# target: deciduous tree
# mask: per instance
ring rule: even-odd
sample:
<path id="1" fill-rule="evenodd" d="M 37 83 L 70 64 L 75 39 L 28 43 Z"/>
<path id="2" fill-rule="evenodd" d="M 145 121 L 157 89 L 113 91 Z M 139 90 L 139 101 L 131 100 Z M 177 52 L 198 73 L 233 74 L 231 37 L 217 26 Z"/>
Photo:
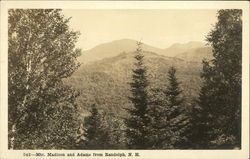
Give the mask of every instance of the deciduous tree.
<path id="1" fill-rule="evenodd" d="M 79 64 L 76 59 L 80 54 L 80 50 L 75 48 L 79 33 L 71 30 L 68 25 L 69 19 L 64 17 L 60 10 L 56 9 L 10 9 L 8 13 L 8 78 L 9 130 L 9 148 L 14 149 L 55 149 L 70 148 L 74 141 L 74 136 L 77 120 L 75 99 L 78 93 L 68 86 L 64 85 L 63 79 L 68 77 L 78 68 Z"/>

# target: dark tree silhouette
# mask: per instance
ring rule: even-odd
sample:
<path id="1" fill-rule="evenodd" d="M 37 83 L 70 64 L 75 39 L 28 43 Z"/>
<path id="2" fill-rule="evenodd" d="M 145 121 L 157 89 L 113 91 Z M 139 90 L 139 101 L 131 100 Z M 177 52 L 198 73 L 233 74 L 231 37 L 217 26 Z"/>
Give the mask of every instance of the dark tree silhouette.
<path id="1" fill-rule="evenodd" d="M 182 91 L 180 88 L 179 83 L 176 77 L 176 70 L 174 67 L 170 67 L 168 73 L 168 79 L 169 83 L 166 89 L 162 88 L 154 89 L 153 92 L 153 97 L 151 97 L 150 118 L 152 122 L 151 123 L 152 128 L 150 129 L 152 132 L 151 143 L 152 141 L 153 148 L 160 149 L 184 148 L 184 144 L 186 143 L 187 139 L 185 134 L 189 123 L 188 118 L 185 112 L 183 105 L 183 99 L 181 96 Z"/>
<path id="2" fill-rule="evenodd" d="M 193 138 L 199 147 L 208 148 L 226 148 L 241 147 L 241 89 L 242 47 L 242 10 L 232 9 L 218 10 L 218 21 L 213 30 L 208 34 L 207 40 L 212 46 L 214 59 L 210 61 L 203 61 L 203 71 L 201 75 L 204 81 L 200 94 L 198 102 L 199 106 L 195 110 L 195 114 L 197 114 L 193 120 L 194 128 Z"/>
<path id="3" fill-rule="evenodd" d="M 133 70 L 132 81 L 130 84 L 131 87 L 132 97 L 129 98 L 133 104 L 133 108 L 127 110 L 129 111 L 130 117 L 125 121 L 127 128 L 126 132 L 128 140 L 128 148 L 133 149 L 146 149 L 150 147 L 149 142 L 147 138 L 149 134 L 148 127 L 149 122 L 148 109 L 148 94 L 147 90 L 148 86 L 147 74 L 147 70 L 143 62 L 144 57 L 142 53 L 141 42 L 136 43 L 138 46 L 136 51 L 135 60 L 136 60 L 135 65 L 135 69 Z"/>
<path id="4" fill-rule="evenodd" d="M 107 131 L 103 125 L 103 117 L 98 111 L 98 110 L 95 105 L 92 105 L 91 113 L 90 116 L 85 117 L 84 124 L 83 123 L 84 127 L 83 140 L 80 141 L 80 145 L 77 147 L 80 149 L 105 149 L 110 148 L 110 144 L 109 146 L 110 140 L 108 130 Z"/>

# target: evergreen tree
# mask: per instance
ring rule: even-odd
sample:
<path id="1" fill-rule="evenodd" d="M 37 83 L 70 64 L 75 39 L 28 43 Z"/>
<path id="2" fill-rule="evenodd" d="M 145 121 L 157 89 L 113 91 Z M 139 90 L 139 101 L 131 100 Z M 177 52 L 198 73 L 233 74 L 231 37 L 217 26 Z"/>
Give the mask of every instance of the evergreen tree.
<path id="1" fill-rule="evenodd" d="M 218 21 L 213 29 L 208 36 L 207 40 L 212 46 L 214 59 L 210 61 L 203 61 L 203 71 L 201 75 L 204 81 L 198 101 L 199 107 L 194 110 L 199 113 L 194 120 L 194 129 L 196 133 L 194 133 L 193 138 L 197 137 L 195 141 L 200 147 L 211 148 L 217 147 L 224 148 L 233 148 L 234 146 L 241 147 L 241 84 L 242 42 L 242 11 L 235 9 L 218 10 Z"/>
<path id="2" fill-rule="evenodd" d="M 149 122 L 148 109 L 148 94 L 147 90 L 148 86 L 147 74 L 147 70 L 143 62 L 144 58 L 141 47 L 142 43 L 138 41 L 137 45 L 138 45 L 136 52 L 135 58 L 136 62 L 135 65 L 135 69 L 133 70 L 132 81 L 130 84 L 131 87 L 132 97 L 129 98 L 133 104 L 133 108 L 129 109 L 128 110 L 130 116 L 125 121 L 125 123 L 127 127 L 126 133 L 128 140 L 128 148 L 133 149 L 145 149 L 150 148 L 149 142 L 147 139 L 149 135 L 148 126 Z"/>
<path id="3" fill-rule="evenodd" d="M 95 105 L 93 105 L 90 114 L 91 112 L 90 116 L 85 117 L 84 124 L 83 123 L 84 127 L 83 138 L 78 145 L 78 147 L 76 148 L 83 149 L 109 149 L 110 147 L 110 140 L 108 132 L 103 125 L 103 117 L 98 111 L 98 110 Z"/>
<path id="4" fill-rule="evenodd" d="M 153 144 L 153 148 L 162 149 L 185 148 L 186 138 L 185 134 L 188 126 L 188 119 L 185 110 L 183 106 L 183 99 L 181 96 L 182 89 L 181 91 L 179 84 L 175 74 L 177 70 L 173 67 L 170 67 L 168 74 L 168 79 L 169 83 L 167 88 L 165 90 L 159 89 L 154 90 L 153 97 L 151 101 L 151 114 L 150 116 L 152 121 L 152 126 L 151 130 L 153 130 L 154 138 L 151 139 Z"/>
<path id="5" fill-rule="evenodd" d="M 186 111 L 183 104 L 184 104 L 183 96 L 182 98 L 181 95 L 182 91 L 181 89 L 179 85 L 181 85 L 180 84 L 177 79 L 175 73 L 176 75 L 176 70 L 174 67 L 170 67 L 168 74 L 168 76 L 169 84 L 167 89 L 165 92 L 167 103 L 168 101 L 167 105 L 170 109 L 169 110 L 167 117 L 171 124 L 171 129 L 174 133 L 175 134 L 174 136 L 175 140 L 173 144 L 175 148 L 182 148 L 186 147 L 184 145 L 187 139 L 186 138 L 186 132 L 188 125 L 188 119 Z"/>
<path id="6" fill-rule="evenodd" d="M 209 145 L 209 141 L 211 141 L 211 137 L 214 136 L 211 134 L 212 124 L 213 123 L 210 123 L 212 120 L 209 114 L 210 114 L 206 109 L 202 109 L 199 105 L 199 101 L 195 100 L 193 100 L 192 107 L 191 111 L 189 112 L 188 113 L 190 120 L 190 125 L 191 125 L 187 131 L 188 145 L 190 148 L 197 149 L 208 149 L 210 144 Z"/>
<path id="7" fill-rule="evenodd" d="M 70 30 L 68 25 L 69 19 L 64 18 L 59 9 L 10 9 L 8 13 L 9 14 L 8 21 L 8 93 L 9 105 L 8 114 L 9 148 L 14 149 L 60 149 L 71 148 L 74 143 L 74 138 L 77 125 L 77 107 L 75 101 L 78 94 L 75 90 L 64 84 L 63 79 L 68 77 L 78 68 L 79 64 L 76 59 L 80 54 L 80 50 L 75 48 L 75 44 L 78 38 L 79 33 Z"/>

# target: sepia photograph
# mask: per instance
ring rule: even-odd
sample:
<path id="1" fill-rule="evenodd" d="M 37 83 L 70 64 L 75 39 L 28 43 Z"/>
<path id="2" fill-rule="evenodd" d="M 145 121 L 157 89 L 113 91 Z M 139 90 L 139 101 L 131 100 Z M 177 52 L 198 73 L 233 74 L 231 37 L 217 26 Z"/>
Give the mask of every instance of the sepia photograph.
<path id="1" fill-rule="evenodd" d="M 49 7 L 45 8 L 13 8 L 6 9 L 7 18 L 7 45 L 6 92 L 7 102 L 6 107 L 7 127 L 7 151 L 20 150 L 164 150 L 211 150 L 229 150 L 240 151 L 244 149 L 243 130 L 243 118 L 247 119 L 243 112 L 243 107 L 249 107 L 249 103 L 244 104 L 243 95 L 248 95 L 248 88 L 244 88 L 243 82 L 243 53 L 249 56 L 249 52 L 243 52 L 243 33 L 244 15 L 250 12 L 239 7 L 231 8 L 178 9 L 174 8 L 156 9 L 135 8 L 111 9 Z"/>

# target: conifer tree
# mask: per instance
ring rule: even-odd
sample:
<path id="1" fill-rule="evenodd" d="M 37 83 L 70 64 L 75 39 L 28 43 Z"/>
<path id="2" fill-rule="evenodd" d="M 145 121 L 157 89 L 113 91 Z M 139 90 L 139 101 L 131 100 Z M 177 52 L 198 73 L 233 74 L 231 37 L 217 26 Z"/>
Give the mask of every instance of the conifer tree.
<path id="1" fill-rule="evenodd" d="M 87 116 L 84 121 L 84 128 L 83 137 L 84 139 L 80 141 L 80 143 L 78 146 L 79 149 L 105 149 L 109 148 L 109 137 L 108 130 L 105 130 L 102 123 L 103 118 L 101 114 L 98 111 L 98 110 L 95 105 L 93 105 L 90 114 L 91 112 L 90 116 Z"/>
<path id="2" fill-rule="evenodd" d="M 199 114 L 195 116 L 193 130 L 195 130 L 193 136 L 194 142 L 197 142 L 198 147 L 211 148 L 217 147 L 226 148 L 232 148 L 235 146 L 240 147 L 241 143 L 241 78 L 242 38 L 242 11 L 235 9 L 218 10 L 218 21 L 213 29 L 208 36 L 207 40 L 212 46 L 214 59 L 210 61 L 203 61 L 203 70 L 201 76 L 204 81 L 199 97 L 198 104 L 200 105 L 194 110 Z"/>
<path id="3" fill-rule="evenodd" d="M 169 111 L 168 117 L 171 124 L 171 129 L 174 133 L 175 134 L 174 136 L 175 140 L 173 144 L 175 148 L 183 148 L 184 144 L 186 141 L 187 140 L 185 134 L 186 131 L 188 126 L 188 118 L 185 111 L 184 104 L 183 106 L 184 102 L 183 98 L 181 95 L 182 91 L 179 85 L 181 85 L 180 84 L 177 79 L 175 73 L 176 75 L 176 70 L 174 67 L 170 67 L 169 71 L 168 72 L 168 78 L 169 84 L 166 91 L 164 92 L 166 96 L 167 104 L 168 107 L 170 108 Z"/>
<path id="4" fill-rule="evenodd" d="M 183 99 L 181 96 L 182 89 L 181 91 L 179 84 L 175 74 L 177 70 L 173 67 L 170 67 L 168 74 L 168 79 L 169 83 L 167 89 L 158 89 L 154 90 L 153 97 L 151 101 L 151 112 L 150 116 L 152 121 L 151 126 L 152 126 L 151 130 L 153 130 L 152 134 L 156 137 L 152 139 L 153 148 L 162 149 L 185 148 L 184 144 L 187 140 L 185 135 L 189 122 L 185 110 L 183 106 Z"/>
<path id="5" fill-rule="evenodd" d="M 133 108 L 129 109 L 128 110 L 130 116 L 125 121 L 125 123 L 127 127 L 126 133 L 128 140 L 128 148 L 133 149 L 146 149 L 150 147 L 148 139 L 147 139 L 149 135 L 148 126 L 149 122 L 148 107 L 148 94 L 147 90 L 149 83 L 147 79 L 147 70 L 143 62 L 144 58 L 141 47 L 142 43 L 138 41 L 137 46 L 137 48 L 135 57 L 134 57 L 136 61 L 135 64 L 135 69 L 133 70 L 132 81 L 130 84 L 131 87 L 132 97 L 129 98 L 133 104 Z"/>

